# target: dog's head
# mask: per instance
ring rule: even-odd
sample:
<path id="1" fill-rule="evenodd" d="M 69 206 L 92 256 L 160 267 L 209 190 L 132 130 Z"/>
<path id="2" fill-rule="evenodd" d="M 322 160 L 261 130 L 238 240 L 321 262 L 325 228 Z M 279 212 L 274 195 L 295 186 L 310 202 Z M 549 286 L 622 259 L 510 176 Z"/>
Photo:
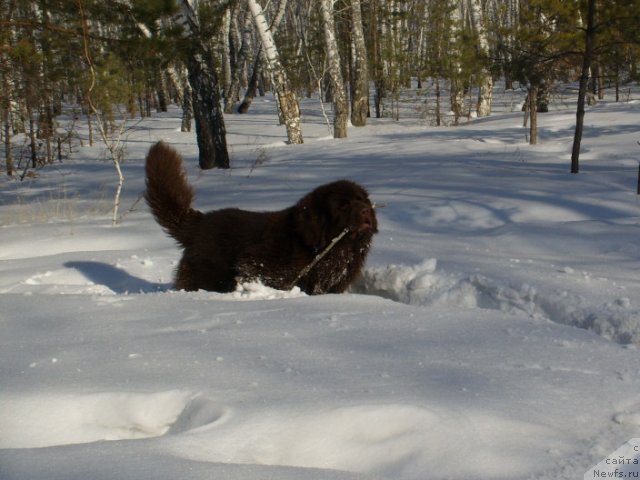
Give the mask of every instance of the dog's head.
<path id="1" fill-rule="evenodd" d="M 353 241 L 369 242 L 374 234 L 378 232 L 377 218 L 373 206 L 365 189 L 356 183 L 346 180 L 340 180 L 318 187 L 301 199 L 296 206 L 297 214 L 297 227 L 308 245 L 318 248 L 322 248 L 327 245 L 343 231 L 347 230 L 346 236 Z"/>

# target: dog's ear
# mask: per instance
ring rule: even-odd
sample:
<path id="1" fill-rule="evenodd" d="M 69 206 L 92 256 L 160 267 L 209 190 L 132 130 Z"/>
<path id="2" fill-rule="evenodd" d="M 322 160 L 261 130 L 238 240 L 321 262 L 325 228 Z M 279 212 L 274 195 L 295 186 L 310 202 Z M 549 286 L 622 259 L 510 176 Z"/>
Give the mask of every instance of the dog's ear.
<path id="1" fill-rule="evenodd" d="M 308 195 L 299 201 L 295 208 L 295 226 L 300 236 L 304 239 L 304 243 L 309 247 L 317 249 L 323 247 L 329 241 L 326 237 L 328 229 L 327 227 L 329 220 L 326 210 L 317 200 L 316 196 Z"/>

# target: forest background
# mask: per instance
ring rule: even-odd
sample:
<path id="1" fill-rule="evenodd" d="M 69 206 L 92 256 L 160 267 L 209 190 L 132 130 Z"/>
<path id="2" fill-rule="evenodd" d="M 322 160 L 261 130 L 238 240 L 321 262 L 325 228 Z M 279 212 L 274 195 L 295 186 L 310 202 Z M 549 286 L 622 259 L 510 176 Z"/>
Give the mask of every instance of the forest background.
<path id="1" fill-rule="evenodd" d="M 431 114 L 434 125 L 456 124 L 464 117 L 491 115 L 493 84 L 503 81 L 506 88 L 524 88 L 528 95 L 524 107 L 532 144 L 537 142 L 537 112 L 546 112 L 555 83 L 578 83 L 577 116 L 571 171 L 577 173 L 584 103 L 595 103 L 607 87 L 616 90 L 616 100 L 623 85 L 638 81 L 640 0 L 271 0 L 38 0 L 34 1 L 0 0 L 0 119 L 5 173 L 22 179 L 40 167 L 64 159 L 80 141 L 75 132 L 78 122 L 88 122 L 90 142 L 103 141 L 122 181 L 123 133 L 132 120 L 165 110 L 173 101 L 183 107 L 182 131 L 189 131 L 195 123 L 201 168 L 230 167 L 225 137 L 224 114 L 249 112 L 253 96 L 273 91 L 289 143 L 304 142 L 298 98 L 317 94 L 331 105 L 332 131 L 336 139 L 347 135 L 346 125 L 365 126 L 368 117 L 399 116 L 398 102 L 403 88 L 427 89 L 436 100 Z"/>

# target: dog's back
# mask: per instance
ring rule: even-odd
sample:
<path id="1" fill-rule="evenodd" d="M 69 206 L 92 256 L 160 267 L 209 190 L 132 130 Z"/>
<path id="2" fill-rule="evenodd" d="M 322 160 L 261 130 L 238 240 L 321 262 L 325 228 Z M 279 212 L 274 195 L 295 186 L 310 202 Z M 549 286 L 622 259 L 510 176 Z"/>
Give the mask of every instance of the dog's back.
<path id="1" fill-rule="evenodd" d="M 234 208 L 229 208 L 203 213 L 198 221 L 190 224 L 190 243 L 185 248 L 176 274 L 176 285 L 177 289 L 193 290 L 202 289 L 221 292 L 234 291 L 239 274 L 238 261 L 247 250 L 264 241 L 264 234 L 273 215 L 264 213 L 247 211 Z"/>

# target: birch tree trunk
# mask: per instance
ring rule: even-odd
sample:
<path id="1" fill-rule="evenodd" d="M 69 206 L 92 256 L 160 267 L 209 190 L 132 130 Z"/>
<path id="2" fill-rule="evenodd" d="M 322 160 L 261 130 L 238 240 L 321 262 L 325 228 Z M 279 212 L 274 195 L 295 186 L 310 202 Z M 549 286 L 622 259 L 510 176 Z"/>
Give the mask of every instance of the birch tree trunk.
<path id="1" fill-rule="evenodd" d="M 188 73 L 186 68 L 182 67 L 178 70 L 173 66 L 169 66 L 166 71 L 168 76 L 171 81 L 172 87 L 175 91 L 176 96 L 182 107 L 182 111 L 181 132 L 191 132 L 191 119 L 193 115 L 191 97 L 191 88 L 188 81 Z"/>
<path id="2" fill-rule="evenodd" d="M 333 14 L 333 0 L 320 0 L 320 6 L 323 20 L 325 40 L 328 64 L 328 70 L 333 93 L 334 117 L 334 129 L 333 134 L 334 138 L 345 138 L 347 135 L 347 125 L 348 107 L 344 83 L 341 70 L 340 58 L 335 34 L 335 30 Z"/>
<path id="3" fill-rule="evenodd" d="M 192 103 L 199 154 L 199 164 L 201 169 L 222 168 L 229 168 L 229 159 L 226 141 L 226 130 L 220 103 L 221 99 L 218 80 L 211 51 L 201 37 L 198 17 L 188 0 L 180 0 L 180 19 L 182 24 L 191 35 L 190 42 L 191 50 L 188 54 L 187 62 L 188 80 L 192 90 Z"/>
<path id="4" fill-rule="evenodd" d="M 220 36 L 221 36 L 222 52 L 222 86 L 225 98 L 228 97 L 230 89 L 232 70 L 231 64 L 232 64 L 230 39 L 230 35 L 232 18 L 232 9 L 228 6 L 225 10 L 222 25 Z"/>
<path id="5" fill-rule="evenodd" d="M 373 61 L 374 79 L 374 86 L 375 90 L 374 99 L 375 118 L 381 118 L 383 113 L 382 109 L 383 105 L 383 100 L 386 96 L 385 81 L 385 73 L 383 63 L 382 45 L 383 29 L 384 24 L 378 20 L 382 14 L 380 6 L 378 2 L 372 2 L 370 11 L 371 15 L 370 21 L 371 25 L 374 62 Z"/>
<path id="6" fill-rule="evenodd" d="M 10 50 L 11 31 L 8 27 L 0 33 L 0 77 L 2 80 L 2 90 L 0 94 L 0 110 L 2 113 L 2 123 L 4 140 L 5 160 L 6 172 L 7 176 L 13 176 L 15 168 L 12 154 L 11 131 L 11 105 L 13 90 L 12 88 L 13 80 L 10 76 L 11 71 L 8 53 Z M 10 22 L 12 18 L 15 5 L 15 0 L 9 1 L 0 1 L 0 5 L 5 12 L 7 21 Z"/>
<path id="7" fill-rule="evenodd" d="M 182 98 L 182 109 L 181 128 L 181 132 L 191 132 L 192 119 L 193 115 L 192 92 L 191 86 L 190 86 L 188 80 L 184 86 Z"/>
<path id="8" fill-rule="evenodd" d="M 11 133 L 11 100 L 8 76 L 8 73 L 2 73 L 2 87 L 3 94 L 1 112 L 2 110 L 2 120 L 4 141 L 5 161 L 6 173 L 9 177 L 13 176 L 15 168 L 14 165 L 12 152 Z"/>
<path id="9" fill-rule="evenodd" d="M 369 108 L 369 82 L 368 75 L 367 56 L 362 17 L 361 5 L 360 0 L 351 0 L 351 7 L 352 43 L 354 63 L 352 72 L 351 109 L 351 123 L 355 126 L 365 126 Z"/>
<path id="10" fill-rule="evenodd" d="M 262 76 L 262 66 L 265 61 L 263 60 L 264 54 L 262 44 L 260 44 L 254 60 L 251 76 L 248 81 L 245 95 L 237 110 L 241 114 L 247 113 L 257 92 L 260 80 Z"/>
<path id="11" fill-rule="evenodd" d="M 254 18 L 257 30 L 260 36 L 264 50 L 267 63 L 267 67 L 270 73 L 282 116 L 286 127 L 288 140 L 290 144 L 302 144 L 303 140 L 301 127 L 299 103 L 295 92 L 289 88 L 285 72 L 280 60 L 279 55 L 266 19 L 261 7 L 257 0 L 247 0 L 248 5 Z"/>
<path id="12" fill-rule="evenodd" d="M 454 51 L 449 53 L 453 58 L 450 76 L 450 101 L 451 109 L 454 115 L 454 124 L 458 126 L 464 107 L 464 94 L 462 81 L 460 77 L 461 70 L 459 49 L 455 47 L 457 38 L 460 34 L 462 25 L 463 14 L 461 5 L 457 5 L 452 9 L 451 16 L 453 21 L 450 34 L 452 47 Z"/>
<path id="13" fill-rule="evenodd" d="M 483 65 L 478 75 L 479 90 L 477 106 L 477 113 L 478 117 L 490 116 L 491 111 L 492 98 L 493 88 L 493 79 L 490 72 L 487 67 Z M 484 59 L 489 57 L 489 44 L 485 27 L 485 21 L 480 0 L 470 0 L 470 17 L 474 28 L 478 36 L 479 47 L 479 52 Z"/>
<path id="14" fill-rule="evenodd" d="M 530 133 L 530 138 L 529 143 L 533 145 L 537 144 L 537 107 L 538 85 L 532 84 L 529 89 L 528 99 L 529 105 L 528 104 L 529 112 L 530 125 L 529 129 Z"/>
<path id="15" fill-rule="evenodd" d="M 225 96 L 225 103 L 224 112 L 231 114 L 238 99 L 240 86 L 241 75 L 245 71 L 247 62 L 248 55 L 251 43 L 251 15 L 246 15 L 245 21 L 242 32 L 241 43 L 237 56 L 235 68 L 233 71 L 229 92 Z"/>

